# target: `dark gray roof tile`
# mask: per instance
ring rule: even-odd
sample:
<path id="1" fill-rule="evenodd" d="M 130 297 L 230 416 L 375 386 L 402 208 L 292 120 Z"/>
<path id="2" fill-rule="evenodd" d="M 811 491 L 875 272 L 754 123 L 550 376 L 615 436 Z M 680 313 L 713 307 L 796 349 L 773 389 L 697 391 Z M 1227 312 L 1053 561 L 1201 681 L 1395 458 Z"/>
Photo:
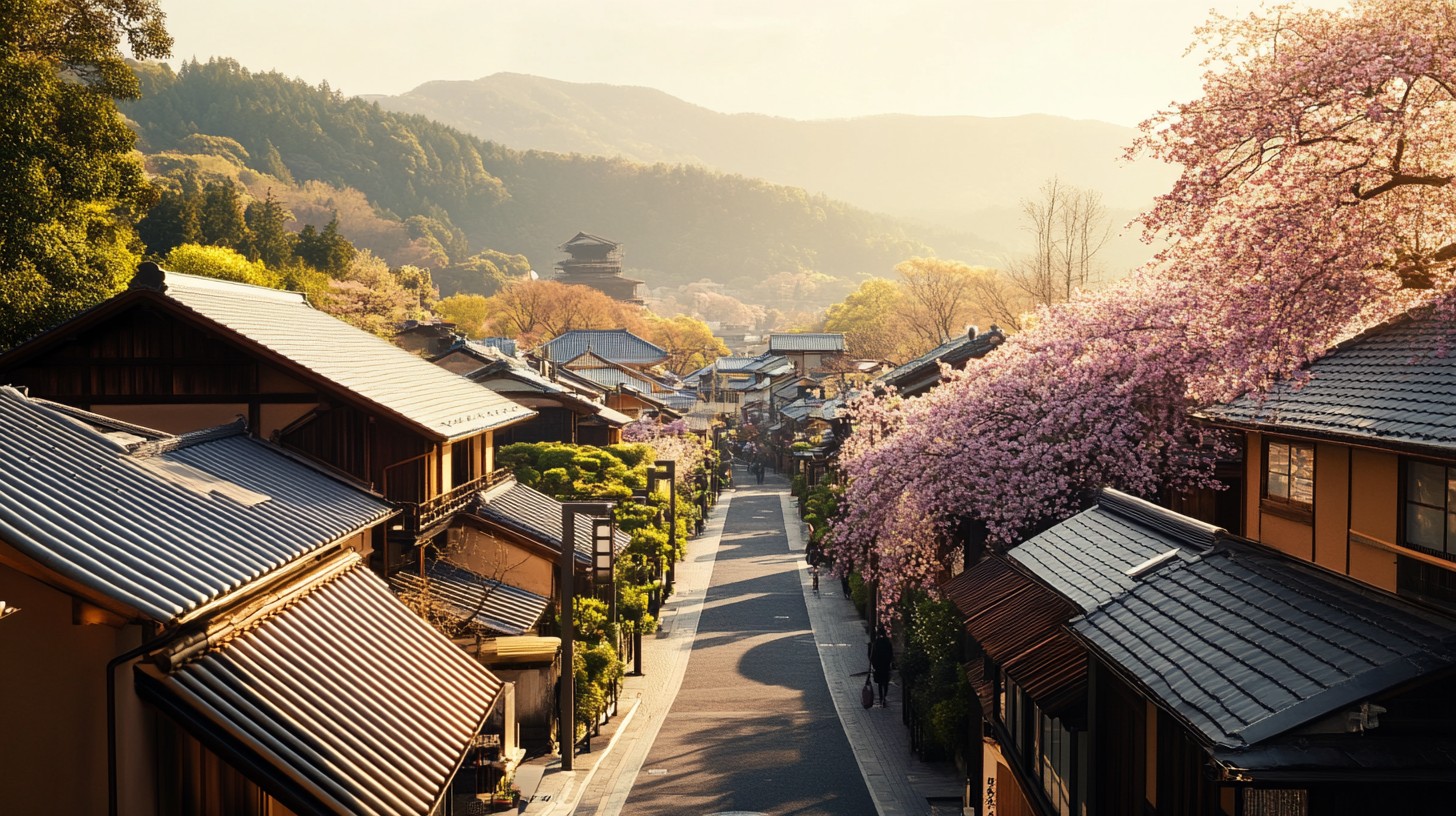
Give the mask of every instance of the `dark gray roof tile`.
<path id="1" fill-rule="evenodd" d="M 1305 431 L 1446 449 L 1456 448 L 1456 365 L 1456 356 L 1439 356 L 1441 340 L 1453 327 L 1424 313 L 1410 313 L 1340 345 L 1307 367 L 1308 381 L 1292 379 L 1276 384 L 1263 401 L 1250 396 L 1205 409 L 1199 414 L 1211 420 L 1292 432 Z"/>

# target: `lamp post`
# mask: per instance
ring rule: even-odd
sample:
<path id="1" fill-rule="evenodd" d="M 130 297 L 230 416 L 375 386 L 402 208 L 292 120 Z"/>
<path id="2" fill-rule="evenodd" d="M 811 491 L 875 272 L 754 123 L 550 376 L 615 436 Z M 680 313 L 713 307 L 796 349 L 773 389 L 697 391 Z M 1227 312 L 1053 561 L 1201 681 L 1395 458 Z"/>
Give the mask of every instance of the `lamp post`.
<path id="1" fill-rule="evenodd" d="M 667 584 L 671 587 L 675 582 L 676 545 L 676 487 L 675 470 L 676 462 L 672 460 L 656 460 L 655 465 L 656 473 L 665 470 L 669 488 L 668 523 L 668 533 L 669 543 L 672 555 L 667 568 Z M 649 479 L 654 475 L 654 470 L 649 468 Z M 655 486 L 649 485 L 650 491 Z"/>
<path id="2" fill-rule="evenodd" d="M 575 736 L 574 613 L 575 543 L 575 516 L 579 514 L 598 517 L 610 517 L 613 505 L 603 502 L 570 502 L 562 504 L 561 515 L 560 605 L 562 664 L 559 686 L 558 704 L 559 708 L 558 733 L 561 739 L 562 770 L 573 770 Z"/>

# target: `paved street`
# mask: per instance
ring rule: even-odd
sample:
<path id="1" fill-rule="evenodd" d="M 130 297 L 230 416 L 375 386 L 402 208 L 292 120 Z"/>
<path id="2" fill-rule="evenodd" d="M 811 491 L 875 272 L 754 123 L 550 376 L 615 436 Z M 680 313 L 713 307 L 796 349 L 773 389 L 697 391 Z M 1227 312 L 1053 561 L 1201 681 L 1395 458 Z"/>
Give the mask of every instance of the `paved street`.
<path id="1" fill-rule="evenodd" d="M 830 698 L 800 585 L 797 555 L 789 551 L 778 485 L 740 487 L 729 509 L 695 643 L 680 690 L 636 779 L 623 812 L 635 814 L 709 814 L 733 810 L 777 814 L 874 814 L 875 808 Z"/>

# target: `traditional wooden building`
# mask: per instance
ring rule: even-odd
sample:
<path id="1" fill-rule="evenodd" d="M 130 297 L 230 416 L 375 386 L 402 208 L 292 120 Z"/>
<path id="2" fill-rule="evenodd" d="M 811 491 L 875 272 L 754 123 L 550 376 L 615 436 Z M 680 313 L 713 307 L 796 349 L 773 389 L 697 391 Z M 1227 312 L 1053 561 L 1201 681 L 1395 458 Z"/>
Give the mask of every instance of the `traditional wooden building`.
<path id="1" fill-rule="evenodd" d="M 589 353 L 616 364 L 644 372 L 667 361 L 668 353 L 660 347 L 624 329 L 609 330 L 571 330 L 535 348 L 533 355 L 558 364 L 566 364 Z"/>
<path id="2" fill-rule="evenodd" d="M 966 620 L 968 679 L 979 695 L 986 736 L 980 743 L 983 770 L 977 784 L 982 797 L 998 802 L 996 813 L 1079 814 L 1146 813 L 1211 816 L 1320 816 L 1378 812 L 1436 812 L 1456 793 L 1456 708 L 1443 703 L 1456 691 L 1456 619 L 1242 537 L 1116 491 L 1104 490 L 1094 506 L 1001 555 L 990 555 L 944 586 Z"/>
<path id="3" fill-rule="evenodd" d="M 776 333 L 770 335 L 767 354 L 785 356 L 799 375 L 808 375 L 819 371 L 832 360 L 847 360 L 845 342 L 843 333 Z"/>
<path id="4" fill-rule="evenodd" d="M 571 375 L 563 367 L 545 360 L 525 360 L 510 356 L 492 347 L 467 342 L 457 344 L 432 360 L 435 364 L 460 374 L 535 412 L 536 416 L 497 432 L 494 439 L 496 448 L 517 442 L 559 442 L 602 446 L 621 442 L 621 428 L 634 419 L 606 405 L 607 389 L 583 378 Z"/>
<path id="5" fill-rule="evenodd" d="M 942 366 L 947 366 L 954 370 L 963 370 L 971 360 L 980 359 L 1004 342 L 1006 335 L 995 325 L 985 332 L 979 332 L 975 326 L 969 328 L 965 336 L 954 338 L 916 358 L 877 377 L 875 384 L 894 387 L 900 396 L 909 397 L 924 394 L 940 384 L 944 376 Z"/>
<path id="6" fill-rule="evenodd" d="M 1186 498 L 1184 505 L 1203 517 L 1223 505 L 1240 533 L 1296 557 L 1398 595 L 1456 611 L 1456 492 L 1447 490 L 1456 480 L 1456 360 L 1444 351 L 1452 325 L 1421 312 L 1401 317 L 1341 344 L 1307 368 L 1306 377 L 1277 384 L 1263 400 L 1247 398 L 1203 411 L 1200 416 L 1211 425 L 1232 430 L 1241 436 L 1242 460 L 1222 474 L 1230 490 Z"/>
<path id="7" fill-rule="evenodd" d="M 246 434 L 240 421 L 175 437 L 0 387 L 0 595 L 18 609 L 0 627 L 0 699 L 0 800 L 6 813 L 144 816 L 159 814 L 259 814 L 313 816 L 438 813 L 447 806 L 452 784 L 503 690 L 499 680 L 400 604 L 361 559 L 399 511 L 351 480 Z"/>
<path id="8" fill-rule="evenodd" d="M 28 388 L 33 395 L 170 432 L 185 432 L 245 417 L 250 434 L 275 440 L 285 449 L 348 475 L 406 509 L 391 532 L 406 546 L 431 533 L 495 478 L 493 432 L 534 416 L 529 409 L 309 306 L 302 294 L 168 272 L 142 263 L 129 290 L 0 356 L 0 381 Z M 402 551 L 396 546 L 384 556 L 387 563 Z"/>
<path id="9" fill-rule="evenodd" d="M 623 275 L 622 266 L 624 251 L 621 244 L 599 236 L 582 232 L 558 247 L 558 251 L 567 253 L 570 257 L 557 263 L 555 280 L 567 285 L 584 285 L 598 290 L 615 300 L 641 305 L 645 302 L 638 292 L 638 288 L 644 281 L 627 278 Z"/>

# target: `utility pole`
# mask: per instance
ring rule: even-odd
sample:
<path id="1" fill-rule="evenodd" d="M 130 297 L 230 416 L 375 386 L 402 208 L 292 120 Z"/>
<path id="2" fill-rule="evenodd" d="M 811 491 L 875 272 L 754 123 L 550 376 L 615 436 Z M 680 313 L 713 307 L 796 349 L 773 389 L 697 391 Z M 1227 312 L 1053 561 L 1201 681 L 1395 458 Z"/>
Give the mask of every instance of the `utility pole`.
<path id="1" fill-rule="evenodd" d="M 562 504 L 561 526 L 560 595 L 561 646 L 562 666 L 559 683 L 558 704 L 559 708 L 558 731 L 563 771 L 573 770 L 575 737 L 574 612 L 575 545 L 575 516 L 579 514 L 598 517 L 610 517 L 613 505 L 603 502 L 571 502 Z"/>

